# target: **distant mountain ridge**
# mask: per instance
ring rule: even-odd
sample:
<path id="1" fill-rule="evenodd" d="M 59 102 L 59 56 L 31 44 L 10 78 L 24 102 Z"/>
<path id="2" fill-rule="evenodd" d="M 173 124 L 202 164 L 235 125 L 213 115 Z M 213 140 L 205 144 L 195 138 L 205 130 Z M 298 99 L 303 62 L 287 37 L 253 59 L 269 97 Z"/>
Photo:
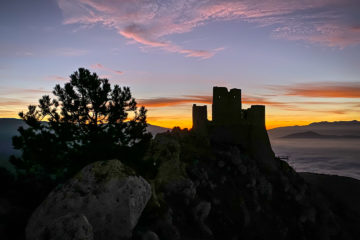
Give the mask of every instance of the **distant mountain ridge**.
<path id="1" fill-rule="evenodd" d="M 352 121 L 345 121 L 325 122 L 327 121 L 319 122 L 315 122 L 308 125 L 300 126 L 293 126 L 281 127 L 268 130 L 269 137 L 273 139 L 277 138 L 281 138 L 291 134 L 302 133 L 310 131 L 314 132 L 321 135 L 332 135 L 336 137 L 339 136 L 355 136 L 356 139 L 360 134 L 360 121 L 354 120 Z"/>
<path id="2" fill-rule="evenodd" d="M 281 137 L 282 138 L 313 138 L 330 139 L 349 138 L 359 138 L 360 140 L 360 136 L 354 135 L 323 135 L 313 131 L 305 131 L 307 132 L 303 132 L 291 134 Z"/>
<path id="3" fill-rule="evenodd" d="M 330 122 L 326 121 L 310 123 L 308 126 L 360 126 L 360 121 L 354 120 L 350 121 L 338 121 Z"/>

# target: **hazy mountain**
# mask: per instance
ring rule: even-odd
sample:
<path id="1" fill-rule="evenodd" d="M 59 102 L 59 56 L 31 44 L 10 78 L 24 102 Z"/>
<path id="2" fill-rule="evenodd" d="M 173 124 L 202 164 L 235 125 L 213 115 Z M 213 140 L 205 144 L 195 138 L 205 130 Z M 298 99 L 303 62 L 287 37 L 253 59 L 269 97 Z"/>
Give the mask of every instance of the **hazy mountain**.
<path id="1" fill-rule="evenodd" d="M 352 120 L 354 121 L 339 121 L 329 122 L 325 121 L 319 122 L 315 122 L 308 125 L 310 126 L 336 126 L 334 127 L 341 126 L 355 126 L 359 127 L 360 126 L 360 122 L 356 120 Z"/>
<path id="2" fill-rule="evenodd" d="M 154 136 L 159 133 L 165 132 L 169 130 L 170 130 L 170 129 L 154 125 L 148 124 L 147 130 L 152 133 L 153 137 Z"/>
<path id="3" fill-rule="evenodd" d="M 326 135 L 320 134 L 316 132 L 312 131 L 308 131 L 304 132 L 290 134 L 282 137 L 280 138 L 307 138 L 324 139 L 333 139 L 350 138 L 360 138 L 360 136 L 354 135 Z"/>
<path id="4" fill-rule="evenodd" d="M 280 138 L 292 134 L 306 132 L 311 131 L 321 135 L 331 135 L 342 136 L 347 135 L 360 136 L 360 122 L 355 120 L 353 121 L 348 121 L 326 122 L 318 122 L 312 123 L 308 125 L 302 126 L 292 126 L 275 128 L 268 131 L 269 137 L 273 139 L 276 138 Z"/>

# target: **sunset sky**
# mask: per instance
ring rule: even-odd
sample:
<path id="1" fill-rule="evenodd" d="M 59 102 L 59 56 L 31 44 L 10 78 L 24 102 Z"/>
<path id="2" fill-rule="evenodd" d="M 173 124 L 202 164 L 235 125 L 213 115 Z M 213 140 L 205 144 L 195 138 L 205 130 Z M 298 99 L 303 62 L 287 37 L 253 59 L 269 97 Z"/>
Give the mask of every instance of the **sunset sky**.
<path id="1" fill-rule="evenodd" d="M 191 104 L 208 104 L 208 115 L 211 120 L 211 105 L 212 86 L 223 86 L 242 89 L 244 106 L 248 108 L 252 104 L 266 104 L 266 124 L 268 129 L 279 126 L 302 125 L 317 121 L 360 120 L 360 0 L 160 0 L 10 0 L 0 2 L 0 117 L 17 117 L 17 113 L 38 100 L 43 94 L 50 94 L 55 84 L 68 82 L 69 76 L 80 67 L 85 67 L 108 79 L 111 83 L 130 87 L 137 101 L 148 108 L 148 119 L 151 124 L 168 127 L 178 126 L 191 128 Z"/>

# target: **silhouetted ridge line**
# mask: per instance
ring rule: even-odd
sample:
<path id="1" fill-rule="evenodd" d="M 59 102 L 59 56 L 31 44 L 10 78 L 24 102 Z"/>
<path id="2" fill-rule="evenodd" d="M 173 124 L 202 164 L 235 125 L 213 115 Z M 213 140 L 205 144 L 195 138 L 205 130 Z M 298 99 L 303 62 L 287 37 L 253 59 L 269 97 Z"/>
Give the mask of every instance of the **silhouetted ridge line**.
<path id="1" fill-rule="evenodd" d="M 308 126 L 354 126 L 352 125 L 356 126 L 356 125 L 360 127 L 360 121 L 354 120 L 350 121 L 338 121 L 330 122 L 326 121 L 310 123 Z"/>
<path id="2" fill-rule="evenodd" d="M 317 133 L 313 131 L 305 131 L 307 132 L 303 132 L 291 134 L 281 137 L 282 138 L 317 138 L 326 139 L 343 138 L 360 138 L 360 136 L 354 135 L 324 135 Z"/>

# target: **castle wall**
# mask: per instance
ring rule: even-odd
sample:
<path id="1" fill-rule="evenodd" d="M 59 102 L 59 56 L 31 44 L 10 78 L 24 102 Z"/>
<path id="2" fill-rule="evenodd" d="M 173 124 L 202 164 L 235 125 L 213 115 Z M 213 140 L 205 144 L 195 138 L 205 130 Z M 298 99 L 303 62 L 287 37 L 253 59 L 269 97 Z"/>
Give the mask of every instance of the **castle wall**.
<path id="1" fill-rule="evenodd" d="M 250 124 L 254 125 L 263 126 L 265 127 L 265 106 L 263 105 L 252 105 L 250 109 L 247 110 L 246 119 Z"/>

